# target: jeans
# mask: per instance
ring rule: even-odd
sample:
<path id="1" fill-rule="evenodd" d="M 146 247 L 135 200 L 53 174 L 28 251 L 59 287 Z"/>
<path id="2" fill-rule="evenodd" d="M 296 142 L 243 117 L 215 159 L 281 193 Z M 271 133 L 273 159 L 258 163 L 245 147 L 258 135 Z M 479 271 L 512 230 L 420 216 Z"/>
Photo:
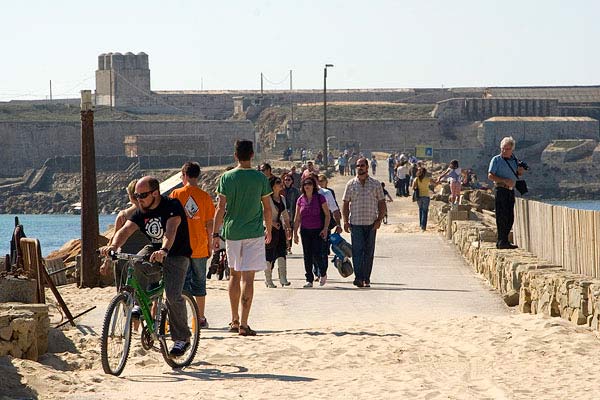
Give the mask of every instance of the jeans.
<path id="1" fill-rule="evenodd" d="M 428 215 L 428 210 L 430 202 L 430 198 L 427 196 L 423 196 L 425 197 L 418 197 L 417 202 L 419 210 L 419 221 L 421 229 L 425 230 L 427 225 Z"/>
<path id="2" fill-rule="evenodd" d="M 397 185 L 397 193 L 396 191 L 397 196 L 408 196 L 407 185 L 407 180 L 405 179 L 399 179 Z"/>
<path id="3" fill-rule="evenodd" d="M 495 206 L 496 220 L 498 238 L 497 245 L 504 245 L 509 244 L 509 234 L 512 228 L 514 221 L 514 213 L 515 195 L 514 190 L 510 190 L 506 188 L 496 188 Z"/>
<path id="4" fill-rule="evenodd" d="M 163 269 L 165 285 L 165 291 L 167 302 L 169 317 L 169 324 L 173 341 L 185 341 L 189 340 L 191 333 L 187 323 L 187 316 L 186 303 L 182 296 L 182 292 L 186 276 L 190 262 L 190 258 L 183 256 L 167 256 L 163 262 Z"/>
<path id="5" fill-rule="evenodd" d="M 355 280 L 362 282 L 366 281 L 370 283 L 370 278 L 372 270 L 374 253 L 375 247 L 376 231 L 373 224 L 369 225 L 351 225 L 352 257 L 354 266 Z"/>
<path id="6" fill-rule="evenodd" d="M 201 296 L 206 296 L 206 273 L 207 257 L 202 258 L 191 258 L 190 265 L 186 274 L 184 289 L 185 291 L 194 296 L 203 297 Z"/>
<path id="7" fill-rule="evenodd" d="M 392 183 L 394 180 L 394 168 L 392 167 L 391 166 L 388 170 L 388 178 L 390 183 Z"/>
<path id="8" fill-rule="evenodd" d="M 318 276 L 322 276 L 326 275 L 327 264 L 323 265 L 323 258 L 322 254 L 324 246 L 323 240 L 319 235 L 322 229 L 307 229 L 301 228 L 300 233 L 303 250 L 303 254 L 306 282 L 314 282 L 313 264 L 314 262 L 316 271 Z"/>
<path id="9" fill-rule="evenodd" d="M 355 163 L 354 163 L 350 165 L 350 175 L 352 176 L 356 175 L 356 167 Z"/>
<path id="10" fill-rule="evenodd" d="M 345 165 L 339 165 L 339 172 L 341 176 L 342 174 L 342 176 L 346 174 L 344 174 L 345 170 Z"/>
<path id="11" fill-rule="evenodd" d="M 405 187 L 404 193 L 405 191 L 405 196 L 409 196 L 409 189 L 410 177 L 409 175 L 405 175 L 404 183 Z"/>

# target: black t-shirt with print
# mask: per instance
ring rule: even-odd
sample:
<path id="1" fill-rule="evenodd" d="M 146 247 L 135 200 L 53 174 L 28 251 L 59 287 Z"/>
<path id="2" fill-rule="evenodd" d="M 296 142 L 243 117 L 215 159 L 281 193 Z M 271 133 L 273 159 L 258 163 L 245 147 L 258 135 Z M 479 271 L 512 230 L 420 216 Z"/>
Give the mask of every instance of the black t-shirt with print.
<path id="1" fill-rule="evenodd" d="M 191 257 L 192 251 L 189 240 L 189 235 L 186 214 L 179 200 L 161 196 L 161 200 L 158 206 L 154 209 L 143 212 L 138 208 L 134 214 L 129 219 L 135 223 L 150 241 L 153 247 L 158 251 L 162 246 L 162 241 L 166 228 L 166 224 L 168 219 L 175 216 L 179 216 L 181 221 L 177 229 L 176 236 L 172 246 L 169 251 L 168 255 L 173 256 L 182 256 Z"/>

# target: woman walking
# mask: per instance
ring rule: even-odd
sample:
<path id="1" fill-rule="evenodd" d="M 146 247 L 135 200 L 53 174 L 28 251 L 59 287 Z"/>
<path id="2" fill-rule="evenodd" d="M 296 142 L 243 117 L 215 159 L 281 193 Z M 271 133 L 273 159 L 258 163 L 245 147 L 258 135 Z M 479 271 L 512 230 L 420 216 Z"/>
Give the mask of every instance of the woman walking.
<path id="1" fill-rule="evenodd" d="M 413 189 L 417 194 L 417 202 L 419 210 L 419 222 L 421 230 L 425 232 L 428 218 L 428 211 L 430 200 L 429 196 L 431 179 L 427 176 L 427 172 L 426 168 L 421 166 L 417 170 L 416 177 L 413 183 Z"/>
<path id="2" fill-rule="evenodd" d="M 438 178 L 437 183 L 440 183 L 443 178 L 447 176 L 450 184 L 451 193 L 449 201 L 454 204 L 458 204 L 460 196 L 461 186 L 461 168 L 459 168 L 458 160 L 452 160 L 447 168 L 442 175 Z"/>
<path id="3" fill-rule="evenodd" d="M 281 194 L 283 186 L 280 177 L 272 176 L 269 180 L 272 190 L 270 201 L 272 216 L 271 241 L 266 247 L 266 257 L 267 267 L 265 270 L 265 283 L 268 288 L 275 288 L 272 278 L 272 272 L 276 260 L 277 262 L 280 283 L 282 287 L 291 285 L 287 280 L 287 266 L 286 262 L 287 248 L 287 240 L 291 238 L 291 228 L 289 216 L 286 209 L 285 199 Z"/>
<path id="4" fill-rule="evenodd" d="M 294 185 L 294 178 L 292 172 L 283 175 L 283 195 L 285 199 L 286 212 L 288 213 L 291 228 L 294 226 L 294 220 L 296 208 L 296 204 L 297 200 L 300 196 L 300 192 Z M 287 250 L 291 255 L 291 237 L 287 242 Z"/>
<path id="5" fill-rule="evenodd" d="M 302 242 L 306 281 L 305 288 L 313 287 L 314 274 L 312 270 L 313 262 L 316 264 L 317 270 L 320 277 L 320 287 L 326 283 L 326 265 L 323 265 L 323 258 L 320 253 L 324 247 L 323 241 L 327 238 L 330 214 L 325 197 L 317 193 L 316 188 L 316 183 L 312 177 L 303 179 L 301 188 L 302 194 L 297 200 L 296 211 L 294 221 L 294 241 L 297 245 L 301 237 Z"/>

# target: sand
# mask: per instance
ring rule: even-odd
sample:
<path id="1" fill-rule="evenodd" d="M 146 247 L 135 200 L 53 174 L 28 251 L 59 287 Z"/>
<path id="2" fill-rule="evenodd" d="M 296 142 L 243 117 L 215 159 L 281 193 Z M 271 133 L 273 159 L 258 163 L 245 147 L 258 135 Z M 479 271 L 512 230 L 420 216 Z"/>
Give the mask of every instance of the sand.
<path id="1" fill-rule="evenodd" d="M 100 365 L 99 338 L 103 314 L 115 288 L 79 289 L 70 284 L 59 288 L 74 313 L 94 305 L 99 307 L 81 319 L 77 328 L 67 327 L 51 332 L 50 351 L 37 362 L 0 356 L 0 398 L 83 399 L 121 399 L 130 397 L 159 399 L 270 399 L 274 398 L 397 399 L 403 398 L 444 399 L 597 398 L 600 340 L 595 333 L 559 319 L 517 313 L 503 304 L 497 294 L 470 269 L 451 246 L 436 233 L 434 225 L 425 233 L 419 233 L 415 205 L 408 199 L 398 199 L 390 205 L 390 224 L 379 231 L 372 289 L 355 289 L 350 278 L 344 279 L 330 269 L 330 282 L 322 288 L 302 289 L 303 273 L 298 246 L 289 260 L 291 288 L 266 289 L 262 280 L 256 282 L 256 293 L 250 323 L 260 334 L 256 337 L 242 337 L 226 332 L 229 307 L 225 281 L 210 280 L 206 313 L 212 328 L 202 331 L 199 351 L 192 366 L 177 372 L 168 367 L 157 352 L 143 350 L 135 333 L 128 363 L 120 378 L 104 374 Z M 334 184 L 339 197 L 343 192 L 339 177 Z M 53 314 L 53 326 L 61 317 Z"/>

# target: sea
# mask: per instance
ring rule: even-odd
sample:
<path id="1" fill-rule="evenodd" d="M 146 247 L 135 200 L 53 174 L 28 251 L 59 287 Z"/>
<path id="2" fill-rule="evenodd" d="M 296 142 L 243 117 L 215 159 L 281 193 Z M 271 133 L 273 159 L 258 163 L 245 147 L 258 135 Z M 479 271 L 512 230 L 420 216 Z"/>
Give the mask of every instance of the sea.
<path id="1" fill-rule="evenodd" d="M 23 215 L 7 214 L 0 214 L 0 257 L 10 253 L 10 242 L 15 226 L 15 217 L 18 217 L 20 223 L 23 227 L 26 237 L 37 238 L 40 242 L 43 257 L 51 252 L 60 248 L 67 242 L 73 239 L 77 239 L 81 237 L 81 216 L 69 214 L 27 214 Z M 106 231 L 109 225 L 114 223 L 116 215 L 99 215 L 99 228 L 100 232 Z"/>
<path id="2" fill-rule="evenodd" d="M 14 227 L 14 221 L 15 217 L 19 217 L 19 223 L 23 225 L 25 233 L 27 237 L 36 238 L 40 241 L 43 257 L 51 252 L 60 248 L 69 240 L 81 238 L 81 216 L 68 214 L 48 214 L 36 215 L 32 214 L 22 215 L 0 214 L 0 256 L 10 253 L 10 242 Z M 592 200 L 585 200 L 583 201 L 546 201 L 551 204 L 580 209 L 600 211 L 600 201 Z M 99 224 L 100 232 L 104 232 L 115 220 L 116 215 L 99 215 Z"/>

